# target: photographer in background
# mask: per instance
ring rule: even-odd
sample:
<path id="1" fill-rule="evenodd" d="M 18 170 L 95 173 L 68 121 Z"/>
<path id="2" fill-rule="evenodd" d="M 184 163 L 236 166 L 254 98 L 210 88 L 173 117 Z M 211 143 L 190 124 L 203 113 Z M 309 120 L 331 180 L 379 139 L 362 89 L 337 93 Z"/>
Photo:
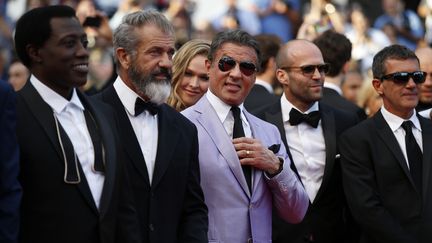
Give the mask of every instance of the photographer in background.
<path id="1" fill-rule="evenodd" d="M 88 80 L 86 84 L 82 89 L 88 94 L 94 94 L 102 90 L 114 81 L 116 77 L 115 68 L 112 50 L 112 30 L 109 25 L 109 18 L 103 13 L 98 11 L 92 1 L 88 0 L 83 0 L 78 4 L 76 9 L 77 15 L 86 32 L 89 43 L 88 47 L 89 53 L 89 67 Z"/>
<path id="2" fill-rule="evenodd" d="M 374 27 L 378 29 L 385 30 L 386 34 L 389 32 L 395 34 L 397 43 L 405 46 L 414 51 L 417 45 L 417 44 L 423 37 L 424 33 L 424 29 L 419 17 L 416 13 L 411 10 L 405 8 L 405 4 L 403 0 L 381 0 L 382 6 L 384 14 L 378 17 L 375 22 Z M 389 38 L 391 39 L 391 35 Z"/>

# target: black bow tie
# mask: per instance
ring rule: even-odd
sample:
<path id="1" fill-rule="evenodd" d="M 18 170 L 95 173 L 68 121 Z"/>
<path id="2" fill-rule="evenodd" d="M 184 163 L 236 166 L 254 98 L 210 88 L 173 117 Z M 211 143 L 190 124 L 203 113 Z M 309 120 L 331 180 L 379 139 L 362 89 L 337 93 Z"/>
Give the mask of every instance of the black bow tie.
<path id="1" fill-rule="evenodd" d="M 292 108 L 289 115 L 290 116 L 289 120 L 290 124 L 294 126 L 299 124 L 303 122 L 305 122 L 311 126 L 315 128 L 317 128 L 320 119 L 320 115 L 319 111 L 315 111 L 311 112 L 308 114 L 303 114 L 297 110 L 293 108 Z"/>
<path id="2" fill-rule="evenodd" d="M 135 116 L 137 116 L 143 112 L 145 110 L 149 111 L 151 115 L 156 115 L 159 111 L 159 106 L 151 102 L 146 102 L 143 100 L 139 98 L 137 98 L 135 104 Z"/>

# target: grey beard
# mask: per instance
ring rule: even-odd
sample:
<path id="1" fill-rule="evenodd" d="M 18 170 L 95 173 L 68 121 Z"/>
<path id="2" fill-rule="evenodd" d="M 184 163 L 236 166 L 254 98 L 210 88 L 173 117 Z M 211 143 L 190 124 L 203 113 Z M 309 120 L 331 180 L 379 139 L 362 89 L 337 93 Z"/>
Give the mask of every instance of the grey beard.
<path id="1" fill-rule="evenodd" d="M 171 91 L 171 87 L 170 82 L 169 80 L 164 80 L 162 81 L 150 82 L 145 85 L 143 92 L 150 100 L 152 102 L 158 105 L 160 105 L 165 102 L 166 102 L 169 96 Z"/>
<path id="2" fill-rule="evenodd" d="M 154 79 L 152 74 L 147 75 L 143 75 L 135 68 L 131 68 L 128 72 L 129 76 L 134 84 L 138 91 L 142 92 L 145 96 L 149 98 L 151 102 L 155 103 L 155 104 L 159 105 L 167 101 L 171 91 L 171 83 L 169 79 L 159 80 Z"/>

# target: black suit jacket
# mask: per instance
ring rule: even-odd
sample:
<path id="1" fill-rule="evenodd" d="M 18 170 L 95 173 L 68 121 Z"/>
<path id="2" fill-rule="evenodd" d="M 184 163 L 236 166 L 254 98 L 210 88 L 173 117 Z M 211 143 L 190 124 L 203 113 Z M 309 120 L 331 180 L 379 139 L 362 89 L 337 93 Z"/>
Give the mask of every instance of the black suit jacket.
<path id="1" fill-rule="evenodd" d="M 367 117 L 365 111 L 353 103 L 349 101 L 343 97 L 336 91 L 330 88 L 325 88 L 324 86 L 322 99 L 319 101 L 328 105 L 337 109 L 356 114 L 358 117 L 360 121 L 366 119 Z"/>
<path id="2" fill-rule="evenodd" d="M 204 197 L 200 185 L 200 180 L 198 158 L 198 144 L 196 127 L 182 115 L 164 103 L 158 114 L 158 144 L 153 179 L 150 185 L 146 164 L 134 131 L 124 107 L 112 85 L 97 96 L 102 100 L 112 106 L 116 111 L 121 129 L 121 141 L 127 156 L 126 163 L 131 180 L 134 196 L 137 206 L 142 236 L 145 242 L 207 242 L 207 231 L 208 227 L 207 208 L 204 202 Z"/>
<path id="3" fill-rule="evenodd" d="M 0 79 L 0 213 L 0 242 L 7 243 L 13 243 L 17 242 L 19 223 L 19 208 L 21 196 L 21 188 L 18 181 L 19 165 L 19 153 L 15 130 L 16 122 L 16 96 L 14 91 L 11 86 Z"/>
<path id="4" fill-rule="evenodd" d="M 78 184 L 65 184 L 64 179 L 64 161 L 57 135 L 52 109 L 42 98 L 31 83 L 27 82 L 24 88 L 19 92 L 17 109 L 18 115 L 17 132 L 20 149 L 20 160 L 21 168 L 20 179 L 23 189 L 23 195 L 21 209 L 20 242 L 73 243 L 86 243 L 139 242 L 139 236 L 136 232 L 138 224 L 135 211 L 131 200 L 131 196 L 127 194 L 128 189 L 121 159 L 121 149 L 117 140 L 113 111 L 103 103 L 89 98 L 78 92 L 79 97 L 85 108 L 91 112 L 99 128 L 105 149 L 105 179 L 98 211 L 83 172 L 80 165 L 79 166 L 82 181 Z"/>
<path id="5" fill-rule="evenodd" d="M 255 84 L 246 98 L 244 102 L 244 106 L 245 106 L 247 110 L 252 112 L 256 110 L 258 110 L 263 107 L 272 104 L 278 100 L 277 96 L 269 92 L 268 91 L 264 86 L 257 84 Z"/>
<path id="6" fill-rule="evenodd" d="M 322 118 L 321 122 L 323 130 L 326 150 L 326 155 L 324 172 L 321 186 L 313 203 L 310 204 L 306 215 L 301 224 L 289 224 L 280 219 L 275 213 L 273 216 L 273 242 L 277 243 L 279 242 L 283 243 L 292 242 L 298 243 L 303 242 L 338 243 L 347 241 L 351 236 L 346 236 L 350 233 L 346 222 L 347 210 L 341 180 L 338 146 L 338 136 L 346 129 L 356 124 L 359 121 L 355 115 L 338 110 L 319 102 L 319 108 Z M 272 105 L 263 109 L 257 113 L 257 116 L 277 126 L 280 132 L 288 153 L 289 151 L 289 142 L 286 137 L 282 117 L 280 100 Z M 292 162 L 291 167 L 300 178 L 291 154 L 289 153 Z"/>
<path id="7" fill-rule="evenodd" d="M 362 227 L 364 232 L 360 242 L 422 243 L 431 242 L 432 234 L 432 121 L 418 116 L 422 128 L 423 146 L 423 198 L 415 187 L 401 149 L 392 131 L 379 111 L 373 117 L 346 131 L 341 137 L 341 144 L 340 148 L 342 159 L 343 182 L 348 202 L 354 217 Z"/>

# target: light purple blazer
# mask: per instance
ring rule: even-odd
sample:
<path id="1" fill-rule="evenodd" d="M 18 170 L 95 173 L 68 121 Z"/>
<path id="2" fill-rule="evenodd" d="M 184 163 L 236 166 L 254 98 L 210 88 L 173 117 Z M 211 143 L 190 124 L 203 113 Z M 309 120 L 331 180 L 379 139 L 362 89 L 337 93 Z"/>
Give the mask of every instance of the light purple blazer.
<path id="1" fill-rule="evenodd" d="M 251 237 L 254 243 L 271 243 L 272 221 L 272 201 L 276 207 L 280 216 L 288 222 L 297 223 L 303 219 L 309 204 L 309 199 L 301 183 L 290 168 L 290 162 L 277 128 L 273 125 L 257 118 L 245 111 L 245 115 L 251 127 L 253 137 L 260 140 L 263 145 L 268 147 L 274 144 L 282 144 L 277 156 L 285 159 L 284 168 L 282 172 L 271 179 L 267 178 L 261 170 L 254 170 L 253 177 L 253 191 L 251 196 L 240 165 L 239 159 L 232 143 L 232 138 L 228 136 L 214 109 L 204 95 L 195 105 L 181 112 L 194 123 L 198 129 L 199 145 L 199 157 L 201 177 L 201 185 L 204 192 L 205 200 L 208 207 L 209 225 L 208 242 L 231 243 L 246 243 Z"/>

